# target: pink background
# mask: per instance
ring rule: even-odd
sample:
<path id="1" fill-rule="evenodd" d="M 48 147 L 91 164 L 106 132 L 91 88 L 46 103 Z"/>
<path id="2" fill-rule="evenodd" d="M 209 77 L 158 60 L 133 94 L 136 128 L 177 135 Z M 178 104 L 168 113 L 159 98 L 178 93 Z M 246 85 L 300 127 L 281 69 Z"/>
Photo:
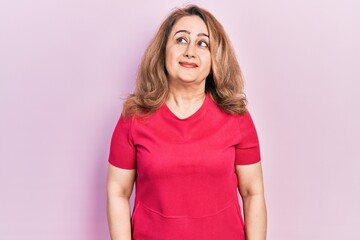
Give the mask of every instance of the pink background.
<path id="1" fill-rule="evenodd" d="M 317 240 L 360 239 L 359 225 L 360 205 L 360 158 L 359 149 L 360 127 L 360 46 L 360 4 L 358 0 L 230 1 L 154 1 L 74 0 L 43 0 L 31 1 L 19 0 L 0 2 L 0 192 L 0 239 L 93 240 L 108 239 L 105 209 L 105 181 L 110 137 L 121 110 L 122 100 L 132 90 L 136 69 L 145 47 L 161 22 L 173 7 L 194 2 L 210 10 L 225 27 L 234 45 L 246 79 L 246 89 L 252 114 L 259 133 L 261 144 L 269 219 L 268 240 Z"/>

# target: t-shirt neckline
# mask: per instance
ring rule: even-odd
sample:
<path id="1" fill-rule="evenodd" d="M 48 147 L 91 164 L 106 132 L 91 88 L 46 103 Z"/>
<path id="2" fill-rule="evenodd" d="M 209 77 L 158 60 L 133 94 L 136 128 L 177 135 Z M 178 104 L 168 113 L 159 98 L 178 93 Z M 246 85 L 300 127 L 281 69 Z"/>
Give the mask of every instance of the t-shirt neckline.
<path id="1" fill-rule="evenodd" d="M 163 108 L 168 112 L 171 117 L 179 121 L 189 121 L 195 118 L 201 114 L 206 108 L 206 106 L 209 100 L 209 95 L 210 94 L 206 93 L 205 98 L 202 104 L 198 110 L 191 115 L 185 118 L 180 118 L 171 111 L 169 107 L 168 107 L 166 103 L 165 102 Z"/>

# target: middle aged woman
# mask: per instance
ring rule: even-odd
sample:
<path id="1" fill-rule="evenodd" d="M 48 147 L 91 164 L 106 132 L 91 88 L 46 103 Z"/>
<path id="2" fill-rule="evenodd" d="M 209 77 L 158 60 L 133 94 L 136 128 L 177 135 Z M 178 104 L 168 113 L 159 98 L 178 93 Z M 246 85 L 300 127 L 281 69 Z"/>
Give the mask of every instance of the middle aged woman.
<path id="1" fill-rule="evenodd" d="M 179 239 L 220 240 L 245 240 L 264 240 L 266 236 L 266 212 L 258 138 L 250 115 L 246 108 L 246 99 L 243 90 L 243 78 L 232 47 L 223 28 L 211 13 L 196 6 L 191 6 L 171 12 L 164 22 L 146 51 L 138 73 L 136 90 L 125 102 L 122 114 L 116 127 L 112 139 L 109 159 L 108 182 L 108 215 L 111 239 L 158 240 Z M 136 197 L 133 215 L 130 221 L 129 198 L 133 188 L 136 181 Z M 241 214 L 237 191 L 239 190 L 244 205 L 244 222 Z"/>

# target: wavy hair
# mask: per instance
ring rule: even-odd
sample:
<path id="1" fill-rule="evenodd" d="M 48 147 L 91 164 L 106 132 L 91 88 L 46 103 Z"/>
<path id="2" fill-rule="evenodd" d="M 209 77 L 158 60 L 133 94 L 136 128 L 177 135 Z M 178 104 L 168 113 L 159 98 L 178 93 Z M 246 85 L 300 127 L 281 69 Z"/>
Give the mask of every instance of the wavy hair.
<path id="1" fill-rule="evenodd" d="M 122 113 L 124 117 L 131 116 L 144 116 L 149 115 L 158 109 L 166 101 L 169 94 L 167 73 L 165 67 L 165 56 L 166 46 L 170 32 L 177 21 L 184 16 L 198 16 L 204 21 L 208 29 L 209 34 L 211 61 L 211 70 L 206 79 L 205 92 L 209 93 L 216 105 L 226 112 L 232 114 L 243 114 L 247 111 L 246 107 L 247 103 L 246 95 L 244 93 L 244 82 L 242 73 L 234 52 L 232 45 L 223 27 L 213 15 L 206 10 L 195 5 L 190 5 L 184 8 L 177 8 L 164 20 L 155 36 L 151 41 L 144 54 L 138 70 L 135 89 L 134 93 L 130 94 L 125 101 Z"/>

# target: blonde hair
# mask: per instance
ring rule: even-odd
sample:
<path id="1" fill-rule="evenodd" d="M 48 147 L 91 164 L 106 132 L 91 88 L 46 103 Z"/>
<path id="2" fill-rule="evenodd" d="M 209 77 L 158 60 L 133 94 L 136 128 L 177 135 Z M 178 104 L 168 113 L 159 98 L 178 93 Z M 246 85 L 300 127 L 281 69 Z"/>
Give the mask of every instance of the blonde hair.
<path id="1" fill-rule="evenodd" d="M 212 68 L 206 80 L 205 92 L 209 93 L 216 104 L 224 111 L 231 114 L 243 114 L 247 111 L 246 107 L 247 103 L 246 97 L 244 93 L 244 81 L 234 50 L 228 37 L 223 27 L 210 12 L 195 5 L 191 5 L 184 8 L 179 8 L 173 11 L 164 21 L 156 34 L 145 51 L 143 58 L 138 70 L 135 89 L 134 93 L 129 95 L 125 101 L 122 113 L 124 117 L 131 116 L 145 116 L 151 114 L 164 104 L 167 99 L 169 92 L 167 75 L 165 67 L 165 57 L 166 45 L 170 32 L 177 21 L 184 16 L 199 16 L 205 23 L 209 32 L 210 44 L 211 64 Z"/>

